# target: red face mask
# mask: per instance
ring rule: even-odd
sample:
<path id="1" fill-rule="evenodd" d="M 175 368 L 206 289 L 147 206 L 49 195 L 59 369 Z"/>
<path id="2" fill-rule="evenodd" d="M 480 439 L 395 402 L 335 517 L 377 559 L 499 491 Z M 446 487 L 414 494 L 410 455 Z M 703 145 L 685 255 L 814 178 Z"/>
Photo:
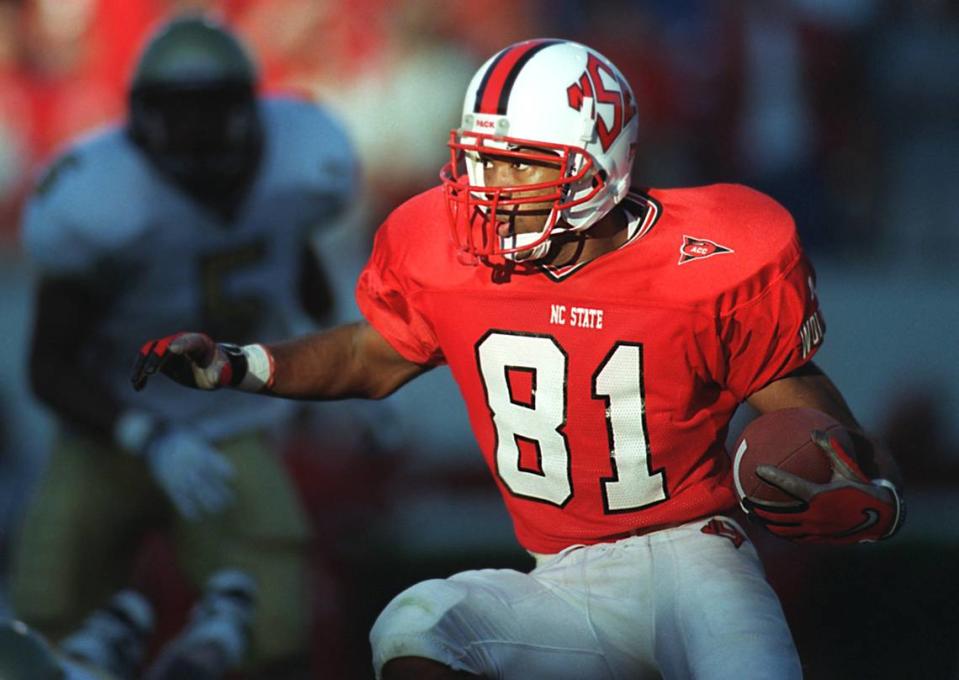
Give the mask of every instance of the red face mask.
<path id="1" fill-rule="evenodd" d="M 546 242 L 554 232 L 562 211 L 578 206 L 592 199 L 603 189 L 605 183 L 602 176 L 596 172 L 592 157 L 584 151 L 571 146 L 480 133 L 452 130 L 450 138 L 451 161 L 441 169 L 440 178 L 445 186 L 452 240 L 463 254 L 485 260 L 530 250 Z M 560 176 L 552 181 L 521 185 L 489 187 L 483 184 L 482 156 L 521 161 L 532 164 L 560 165 Z M 540 205 L 546 203 L 551 207 L 544 227 L 535 240 L 513 245 L 498 233 L 503 213 L 514 214 L 533 204 Z M 583 192 L 584 186 L 590 186 L 589 191 Z M 578 193 L 576 199 L 568 198 Z"/>

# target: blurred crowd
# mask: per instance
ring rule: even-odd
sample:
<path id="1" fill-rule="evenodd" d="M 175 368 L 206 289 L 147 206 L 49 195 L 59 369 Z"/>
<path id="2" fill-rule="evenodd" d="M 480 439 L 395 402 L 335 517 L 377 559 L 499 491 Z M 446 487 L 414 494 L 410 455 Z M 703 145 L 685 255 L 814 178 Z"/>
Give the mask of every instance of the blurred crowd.
<path id="1" fill-rule="evenodd" d="M 642 136 L 636 178 L 652 187 L 734 180 L 748 182 L 772 194 L 794 211 L 809 249 L 945 265 L 956 241 L 959 208 L 950 198 L 949 180 L 959 175 L 959 122 L 954 114 L 959 95 L 959 8 L 948 0 L 614 0 L 597 4 L 579 0 L 487 0 L 481 4 L 425 0 L 0 0 L 0 237 L 7 247 L 16 243 L 17 212 L 35 172 L 66 139 L 121 115 L 130 69 L 143 37 L 159 19 L 175 12 L 202 9 L 220 13 L 255 47 L 267 90 L 294 90 L 321 100 L 341 115 L 360 149 L 369 182 L 371 223 L 399 199 L 432 183 L 445 154 L 444 137 L 457 120 L 464 84 L 480 62 L 505 44 L 530 36 L 568 37 L 592 44 L 621 66 L 636 91 L 641 114 Z"/>

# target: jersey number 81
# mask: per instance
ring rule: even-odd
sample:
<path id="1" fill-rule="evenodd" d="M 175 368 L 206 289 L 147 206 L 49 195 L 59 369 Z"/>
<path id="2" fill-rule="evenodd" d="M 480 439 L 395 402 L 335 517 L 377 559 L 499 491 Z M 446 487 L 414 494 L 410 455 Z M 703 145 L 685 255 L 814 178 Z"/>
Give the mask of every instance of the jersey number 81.
<path id="1" fill-rule="evenodd" d="M 499 477 L 514 495 L 563 507 L 573 496 L 569 445 L 564 431 L 567 420 L 567 380 L 568 356 L 553 337 L 491 331 L 476 344 L 477 359 L 496 434 L 495 464 Z M 651 469 L 643 390 L 643 344 L 622 342 L 615 344 L 593 374 L 591 399 L 604 400 L 612 478 L 599 479 L 606 513 L 632 512 L 666 499 L 664 473 Z M 511 370 L 532 371 L 532 398 L 529 404 L 519 403 L 511 396 L 509 374 Z M 538 447 L 540 472 L 520 468 L 519 439 L 531 440 Z"/>

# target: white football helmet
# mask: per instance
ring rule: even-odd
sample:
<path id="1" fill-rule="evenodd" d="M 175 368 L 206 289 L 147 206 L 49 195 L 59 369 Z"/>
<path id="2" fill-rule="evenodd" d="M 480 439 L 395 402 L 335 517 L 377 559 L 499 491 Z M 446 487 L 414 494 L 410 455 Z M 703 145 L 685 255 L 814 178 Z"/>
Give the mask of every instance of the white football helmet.
<path id="1" fill-rule="evenodd" d="M 467 89 L 461 127 L 450 133 L 451 160 L 439 174 L 445 186 L 454 241 L 464 253 L 474 258 L 511 257 L 518 252 L 532 251 L 526 259 L 539 259 L 548 252 L 550 236 L 567 231 L 584 231 L 608 213 L 628 193 L 638 128 L 635 101 L 632 90 L 618 69 L 596 50 L 568 40 L 535 39 L 513 44 L 493 56 L 477 71 Z M 483 154 L 556 164 L 558 158 L 562 172 L 556 181 L 524 186 L 484 187 Z M 504 237 L 497 234 L 497 211 L 548 201 L 553 203 L 542 232 Z M 542 195 L 514 197 L 513 193 L 550 188 L 555 190 Z"/>

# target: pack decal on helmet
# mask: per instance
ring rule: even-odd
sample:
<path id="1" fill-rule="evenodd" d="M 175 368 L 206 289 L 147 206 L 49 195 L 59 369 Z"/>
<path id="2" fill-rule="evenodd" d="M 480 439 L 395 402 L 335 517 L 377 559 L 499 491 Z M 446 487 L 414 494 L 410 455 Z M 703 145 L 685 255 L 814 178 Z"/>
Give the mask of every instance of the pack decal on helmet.
<path id="1" fill-rule="evenodd" d="M 537 52 L 561 41 L 549 39 L 537 39 L 522 42 L 502 50 L 493 60 L 477 90 L 475 99 L 474 112 L 501 115 L 506 115 L 510 92 L 521 70 Z"/>

